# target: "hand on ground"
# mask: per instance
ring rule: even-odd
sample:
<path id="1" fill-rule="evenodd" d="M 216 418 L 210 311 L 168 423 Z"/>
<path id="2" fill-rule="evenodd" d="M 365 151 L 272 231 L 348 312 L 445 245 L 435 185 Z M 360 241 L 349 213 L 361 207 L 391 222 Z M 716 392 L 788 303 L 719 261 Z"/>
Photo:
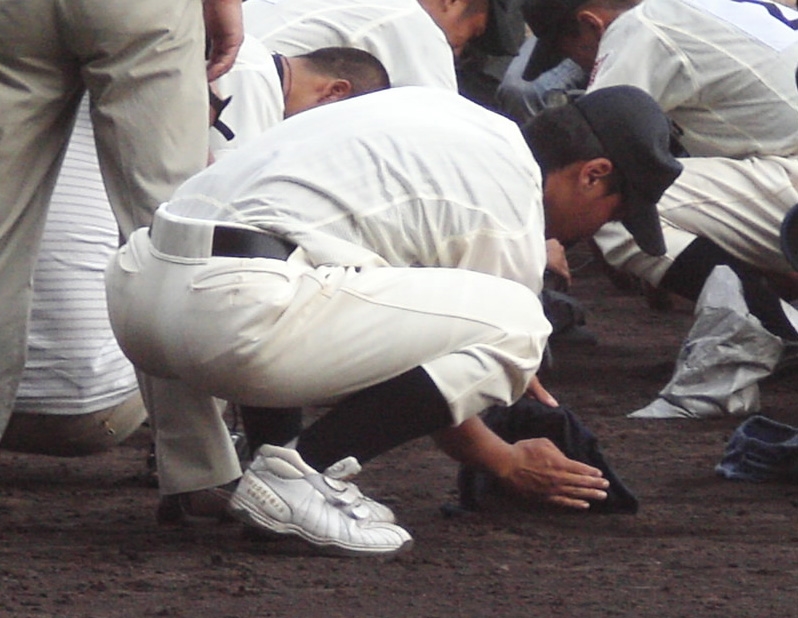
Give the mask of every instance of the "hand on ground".
<path id="1" fill-rule="evenodd" d="M 514 464 L 504 477 L 503 482 L 513 490 L 530 497 L 534 497 L 553 504 L 578 509 L 587 509 L 590 505 L 589 500 L 601 500 L 606 499 L 609 482 L 603 478 L 600 470 L 591 466 L 568 458 L 548 438 L 535 438 L 520 441 L 512 445 L 514 460 Z"/>

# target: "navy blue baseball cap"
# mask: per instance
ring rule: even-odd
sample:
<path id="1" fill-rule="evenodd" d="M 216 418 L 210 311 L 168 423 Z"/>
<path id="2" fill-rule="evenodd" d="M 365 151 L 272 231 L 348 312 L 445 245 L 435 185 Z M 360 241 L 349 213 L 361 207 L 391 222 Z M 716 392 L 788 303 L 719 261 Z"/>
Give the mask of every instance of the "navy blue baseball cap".
<path id="1" fill-rule="evenodd" d="M 657 205 L 662 195 L 681 173 L 683 167 L 671 150 L 672 131 L 670 122 L 657 102 L 639 87 L 620 85 L 595 90 L 559 107 L 547 108 L 532 118 L 521 130 L 534 154 L 536 151 L 536 127 L 552 116 L 559 116 L 559 121 L 585 126 L 595 142 L 593 149 L 600 156 L 610 160 L 619 176 L 619 189 L 622 199 L 622 211 L 620 220 L 643 251 L 654 256 L 662 256 L 666 250 Z M 538 160 L 544 172 L 550 164 L 543 160 Z"/>
<path id="2" fill-rule="evenodd" d="M 613 86 L 592 91 L 572 103 L 585 119 L 612 162 L 622 175 L 625 213 L 621 221 L 643 251 L 654 256 L 664 255 L 666 249 L 657 208 L 661 196 L 680 174 L 684 166 L 671 153 L 671 124 L 658 103 L 643 90 L 632 86 Z"/>
<path id="3" fill-rule="evenodd" d="M 619 171 L 623 181 L 624 215 L 621 221 L 643 251 L 654 256 L 664 255 L 666 248 L 658 214 L 657 205 L 662 195 L 681 173 L 683 166 L 671 152 L 671 124 L 658 103 L 643 90 L 632 86 L 613 86 L 592 91 L 576 100 L 573 104 L 587 122 L 613 164 Z"/>

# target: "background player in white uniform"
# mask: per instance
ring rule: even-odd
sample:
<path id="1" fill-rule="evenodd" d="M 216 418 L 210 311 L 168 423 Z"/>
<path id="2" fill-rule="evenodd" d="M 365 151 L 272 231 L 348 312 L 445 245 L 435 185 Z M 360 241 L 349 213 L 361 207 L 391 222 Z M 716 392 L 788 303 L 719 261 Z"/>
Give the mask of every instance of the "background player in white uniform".
<path id="1" fill-rule="evenodd" d="M 549 329 L 537 298 L 546 261 L 544 233 L 569 242 L 593 233 L 603 223 L 620 215 L 647 249 L 660 252 L 662 240 L 654 204 L 681 169 L 667 151 L 668 125 L 658 106 L 639 90 L 626 88 L 598 93 L 551 116 L 530 129 L 530 141 L 551 146 L 539 152 L 546 182 L 515 124 L 443 89 L 400 87 L 305 112 L 287 120 L 188 181 L 158 213 L 151 231 L 139 230 L 108 268 L 108 290 L 112 324 L 124 350 L 143 370 L 163 376 L 162 406 L 154 406 L 161 491 L 166 494 L 196 491 L 237 480 L 241 471 L 221 419 L 200 416 L 209 406 L 191 404 L 211 394 L 248 405 L 283 406 L 335 404 L 325 418 L 336 419 L 340 432 L 363 436 L 332 457 L 328 431 L 302 433 L 296 448 L 263 447 L 236 491 L 233 504 L 241 516 L 262 527 L 353 552 L 378 553 L 398 551 L 409 543 L 407 534 L 352 493 L 306 465 L 323 471 L 364 448 L 368 457 L 414 437 L 441 430 L 449 453 L 496 471 L 525 491 L 540 489 L 529 470 L 541 453 L 527 443 L 512 448 L 489 433 L 474 415 L 492 404 L 517 401 L 536 372 Z M 583 508 L 607 486 L 594 469 L 549 453 L 542 460 L 557 462 L 555 469 L 540 469 L 553 502 Z M 249 254 L 242 243 L 222 242 L 238 236 L 269 249 Z"/>
<path id="2" fill-rule="evenodd" d="M 778 4 L 727 0 L 648 0 L 631 9 L 637 3 L 571 2 L 572 10 L 580 13 L 578 31 L 558 37 L 561 49 L 586 65 L 596 58 L 590 89 L 621 83 L 633 84 L 649 92 L 683 131 L 682 143 L 694 160 L 685 160 L 686 172 L 664 197 L 661 205 L 668 248 L 668 256 L 652 262 L 628 244 L 611 241 L 609 230 L 603 230 L 598 238 L 612 264 L 629 269 L 656 285 L 672 261 L 699 234 L 711 238 L 726 251 L 766 271 L 791 272 L 778 245 L 778 229 L 786 209 L 798 201 L 795 161 L 798 150 L 798 94 L 793 71 L 798 62 L 798 13 Z M 541 11 L 564 3 L 542 0 Z"/>
<path id="3" fill-rule="evenodd" d="M 389 79 L 384 67 L 375 57 L 361 50 L 350 48 L 322 48 L 297 56 L 288 57 L 273 53 L 253 37 L 246 35 L 233 68 L 213 84 L 217 96 L 227 102 L 224 108 L 224 123 L 233 133 L 232 140 L 212 127 L 209 140 L 212 159 L 217 159 L 286 118 L 313 107 L 389 87 Z"/>
<path id="4" fill-rule="evenodd" d="M 84 97 L 51 201 L 34 277 L 34 290 L 28 340 L 28 356 L 11 418 L 0 443 L 0 448 L 50 455 L 79 456 L 104 450 L 122 441 L 141 425 L 146 416 L 133 367 L 119 348 L 109 325 L 105 295 L 104 272 L 109 259 L 119 246 L 119 233 L 101 178 L 89 113 L 88 99 Z"/>
<path id="5" fill-rule="evenodd" d="M 394 87 L 410 85 L 436 87 L 457 90 L 454 57 L 467 41 L 482 34 L 488 23 L 489 0 L 332 0 L 248 0 L 244 7 L 245 32 L 256 37 L 269 48 L 284 55 L 296 55 L 322 47 L 340 46 L 355 47 L 370 52 L 384 63 Z"/>
<path id="6" fill-rule="evenodd" d="M 643 2 L 603 0 L 535 0 L 527 14 L 531 25 L 546 43 L 541 49 L 541 56 L 555 49 L 594 69 L 589 90 L 622 83 L 639 86 L 655 98 L 683 132 L 681 140 L 691 157 L 683 160 L 686 170 L 659 203 L 668 252 L 658 259 L 643 254 L 625 232 L 612 223 L 598 232 L 596 239 L 610 265 L 632 272 L 650 283 L 695 300 L 707 275 L 716 264 L 729 263 L 742 279 L 749 308 L 771 332 L 791 341 L 798 337 L 777 296 L 749 268 L 786 275 L 792 272 L 779 247 L 779 228 L 785 212 L 798 201 L 798 93 L 794 75 L 798 60 L 798 12 L 779 4 L 743 0 L 647 0 Z"/>
<path id="7" fill-rule="evenodd" d="M 798 12 L 780 5 L 726 0 L 649 0 L 615 20 L 602 37 L 590 89 L 626 82 L 644 89 L 655 98 L 682 130 L 681 142 L 694 160 L 685 161 L 686 171 L 675 188 L 666 194 L 659 208 L 666 223 L 669 252 L 665 262 L 656 265 L 644 257 L 627 255 L 614 239 L 604 243 L 606 231 L 596 237 L 611 263 L 621 264 L 655 284 L 671 260 L 698 235 L 704 235 L 735 256 L 763 270 L 790 273 L 777 238 L 785 211 L 798 202 L 798 95 L 793 72 L 798 63 Z"/>

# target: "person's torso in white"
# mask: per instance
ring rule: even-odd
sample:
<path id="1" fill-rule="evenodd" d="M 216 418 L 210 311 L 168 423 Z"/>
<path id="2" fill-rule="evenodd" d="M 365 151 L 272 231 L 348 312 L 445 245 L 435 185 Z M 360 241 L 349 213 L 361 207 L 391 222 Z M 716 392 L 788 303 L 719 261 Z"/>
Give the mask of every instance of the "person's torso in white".
<path id="1" fill-rule="evenodd" d="M 231 70 L 215 82 L 219 95 L 222 99 L 233 97 L 221 115 L 221 119 L 234 133 L 234 138 L 229 141 L 216 129 L 212 127 L 209 135 L 210 152 L 216 161 L 284 119 L 285 104 L 282 84 L 277 70 L 272 52 L 254 37 L 247 35 Z"/>
<path id="2" fill-rule="evenodd" d="M 118 228 L 108 201 L 99 169 L 87 103 L 85 99 L 81 104 L 76 123 L 52 199 L 34 278 L 34 292 L 28 340 L 28 358 L 17 394 L 14 413 L 33 412 L 47 414 L 83 414 L 114 406 L 131 396 L 138 388 L 133 367 L 119 348 L 110 327 L 105 296 L 104 271 L 109 258 L 117 250 L 119 239 Z"/>
<path id="3" fill-rule="evenodd" d="M 455 91 L 457 87 L 453 53 L 442 31 L 416 0 L 281 0 L 277 2 L 266 0 L 248 0 L 244 5 L 244 23 L 246 32 L 254 36 L 271 50 L 289 56 L 299 55 L 323 47 L 338 46 L 358 48 L 371 53 L 383 63 L 394 86 L 410 85 L 440 87 Z"/>
<path id="4" fill-rule="evenodd" d="M 296 241 L 316 264 L 330 263 L 348 265 L 373 263 L 467 268 L 516 280 L 539 293 L 545 261 L 541 174 L 515 123 L 490 112 L 456 94 L 439 89 L 407 87 L 384 91 L 314 109 L 287 120 L 183 184 L 166 208 L 178 215 L 240 222 L 270 230 Z"/>
<path id="5" fill-rule="evenodd" d="M 636 85 L 651 94 L 684 132 L 683 143 L 692 156 L 725 156 L 740 158 L 755 155 L 793 156 L 798 153 L 798 91 L 795 74 L 798 63 L 798 12 L 782 5 L 752 0 L 644 0 L 640 5 L 617 18 L 603 35 L 589 90 L 619 84 Z"/>

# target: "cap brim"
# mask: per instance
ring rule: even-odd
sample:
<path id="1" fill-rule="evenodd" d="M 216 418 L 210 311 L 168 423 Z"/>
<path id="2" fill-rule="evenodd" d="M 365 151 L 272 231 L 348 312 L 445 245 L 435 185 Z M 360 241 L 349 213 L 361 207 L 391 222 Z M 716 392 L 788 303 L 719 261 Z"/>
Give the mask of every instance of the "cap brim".
<path id="1" fill-rule="evenodd" d="M 563 59 L 557 48 L 556 37 L 546 37 L 537 39 L 529 60 L 522 76 L 524 80 L 530 81 L 536 78 L 543 73 L 557 66 Z"/>
<path id="2" fill-rule="evenodd" d="M 656 205 L 645 199 L 635 195 L 631 192 L 627 192 L 625 199 L 625 208 L 629 214 L 622 219 L 622 224 L 629 231 L 640 248 L 649 255 L 657 257 L 666 254 L 666 246 Z"/>
<path id="3" fill-rule="evenodd" d="M 790 209 L 782 222 L 780 234 L 781 249 L 786 259 L 793 269 L 798 270 L 798 204 Z"/>

